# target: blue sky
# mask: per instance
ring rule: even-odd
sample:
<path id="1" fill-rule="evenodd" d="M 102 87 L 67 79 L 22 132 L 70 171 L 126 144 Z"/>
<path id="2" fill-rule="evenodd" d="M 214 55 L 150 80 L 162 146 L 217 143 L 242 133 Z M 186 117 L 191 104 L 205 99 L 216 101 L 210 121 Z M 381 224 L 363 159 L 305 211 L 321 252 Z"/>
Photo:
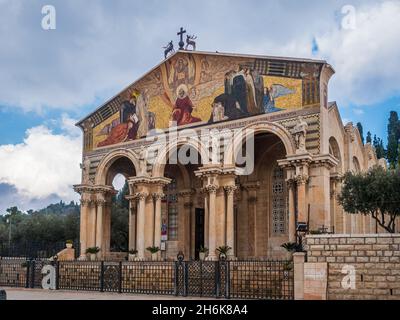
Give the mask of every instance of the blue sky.
<path id="1" fill-rule="evenodd" d="M 72 190 L 72 185 L 80 180 L 81 133 L 73 124 L 162 60 L 163 54 L 161 47 L 171 40 L 177 43 L 176 31 L 182 26 L 198 36 L 198 50 L 326 59 L 337 71 L 330 82 L 329 101 L 337 101 L 343 120 L 363 123 L 365 134 L 368 130 L 386 140 L 386 128 L 390 110 L 400 111 L 400 1 L 361 0 L 357 1 L 323 1 L 209 0 L 198 1 L 168 0 L 125 1 L 77 0 L 62 1 L 58 0 L 0 0 L 0 215 L 8 206 L 17 205 L 24 210 L 41 207 L 58 200 L 70 201 L 78 199 Z M 53 5 L 56 10 L 56 30 L 43 30 L 41 26 L 43 5 Z"/>

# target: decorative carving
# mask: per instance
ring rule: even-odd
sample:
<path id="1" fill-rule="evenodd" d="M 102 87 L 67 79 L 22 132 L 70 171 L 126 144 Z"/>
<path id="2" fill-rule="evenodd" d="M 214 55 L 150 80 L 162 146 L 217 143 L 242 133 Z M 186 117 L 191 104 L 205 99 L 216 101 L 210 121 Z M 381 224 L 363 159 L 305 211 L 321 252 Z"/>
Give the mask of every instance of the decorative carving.
<path id="1" fill-rule="evenodd" d="M 165 194 L 163 193 L 153 193 L 152 196 L 155 201 L 161 200 L 161 199 L 165 197 Z"/>
<path id="2" fill-rule="evenodd" d="M 299 115 L 298 120 L 298 121 L 294 128 L 291 131 L 295 141 L 297 152 L 305 152 L 306 150 L 306 137 L 308 125 L 306 121 L 304 121 L 303 117 Z"/>
<path id="3" fill-rule="evenodd" d="M 205 191 L 211 194 L 216 194 L 217 190 L 218 190 L 218 186 L 214 184 L 210 184 L 208 185 L 203 189 L 207 190 Z"/>
<path id="4" fill-rule="evenodd" d="M 308 182 L 309 178 L 309 176 L 305 174 L 300 174 L 295 177 L 295 180 L 298 185 L 300 184 L 304 184 Z"/>
<path id="5" fill-rule="evenodd" d="M 82 184 L 91 184 L 90 177 L 90 168 L 91 162 L 89 158 L 89 157 L 86 156 L 84 159 L 84 160 L 83 164 L 80 164 L 80 166 L 82 170 Z"/>
<path id="6" fill-rule="evenodd" d="M 248 197 L 247 201 L 248 201 L 249 204 L 255 204 L 257 201 L 257 197 L 255 196 L 251 196 L 253 197 Z"/>
<path id="7" fill-rule="evenodd" d="M 134 197 L 139 201 L 145 200 L 147 198 L 148 194 L 149 193 L 141 192 L 137 192 L 139 193 L 135 193 Z"/>
<path id="8" fill-rule="evenodd" d="M 173 42 L 172 39 L 164 48 L 163 46 L 164 52 L 164 58 L 166 59 L 169 53 L 175 53 Z"/>
<path id="9" fill-rule="evenodd" d="M 230 185 L 228 186 L 224 186 L 225 192 L 226 190 L 227 195 L 234 195 L 236 190 L 239 188 L 235 185 Z"/>
<path id="10" fill-rule="evenodd" d="M 292 178 L 291 179 L 287 179 L 286 181 L 287 187 L 290 191 L 291 188 L 293 190 L 295 186 L 296 182 L 296 180 Z"/>
<path id="11" fill-rule="evenodd" d="M 142 146 L 139 153 L 139 176 L 147 176 L 147 159 L 146 161 L 147 152 L 146 148 L 143 146 Z"/>

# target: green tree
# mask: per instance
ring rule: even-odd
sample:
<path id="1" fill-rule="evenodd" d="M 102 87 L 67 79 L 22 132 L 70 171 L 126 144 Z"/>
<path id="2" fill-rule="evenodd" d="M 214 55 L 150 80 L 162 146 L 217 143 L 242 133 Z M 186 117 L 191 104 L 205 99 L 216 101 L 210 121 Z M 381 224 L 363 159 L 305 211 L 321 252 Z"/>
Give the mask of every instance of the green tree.
<path id="1" fill-rule="evenodd" d="M 375 166 L 367 172 L 361 173 L 355 173 L 349 172 L 345 174 L 341 193 L 338 197 L 338 201 L 343 207 L 345 211 L 351 214 L 360 214 L 369 215 L 376 220 L 379 225 L 390 233 L 395 233 L 395 218 L 400 215 L 400 170 L 385 170 L 379 166 Z"/>
<path id="2" fill-rule="evenodd" d="M 356 125 L 358 129 L 361 139 L 361 140 L 364 145 L 364 139 L 363 130 L 363 126 L 362 125 L 359 121 Z"/>
<path id="3" fill-rule="evenodd" d="M 371 132 L 369 130 L 367 133 L 366 142 L 372 144 Z"/>
<path id="4" fill-rule="evenodd" d="M 383 140 L 379 138 L 375 137 L 377 136 L 375 135 L 374 134 L 373 145 L 375 149 L 376 153 L 378 159 L 385 158 L 386 156 L 386 151 L 383 144 Z"/>
<path id="5" fill-rule="evenodd" d="M 388 126 L 388 136 L 387 155 L 387 159 L 391 168 L 395 168 L 398 162 L 399 154 L 399 147 L 400 131 L 399 126 L 400 128 L 400 124 L 397 112 L 395 111 L 391 111 L 390 114 Z"/>

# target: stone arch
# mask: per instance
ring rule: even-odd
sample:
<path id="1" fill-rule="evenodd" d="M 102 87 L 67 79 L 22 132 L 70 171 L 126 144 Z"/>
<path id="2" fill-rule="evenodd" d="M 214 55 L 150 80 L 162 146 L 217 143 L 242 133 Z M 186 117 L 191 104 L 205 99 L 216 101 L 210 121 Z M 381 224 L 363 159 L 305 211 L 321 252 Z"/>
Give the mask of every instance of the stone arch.
<path id="1" fill-rule="evenodd" d="M 132 164 L 135 170 L 135 172 L 139 172 L 139 160 L 134 152 L 130 150 L 124 149 L 119 149 L 112 151 L 103 157 L 98 166 L 96 170 L 95 183 L 97 185 L 107 185 L 107 177 L 110 167 L 118 160 L 124 158 L 129 160 Z"/>
<path id="2" fill-rule="evenodd" d="M 342 154 L 339 145 L 335 137 L 331 136 L 329 139 L 329 153 L 335 157 L 338 161 L 338 163 L 333 170 L 337 169 L 336 173 L 342 173 L 343 170 L 342 165 L 343 167 Z"/>
<path id="3" fill-rule="evenodd" d="M 190 146 L 194 148 L 198 153 L 200 155 L 201 161 L 204 165 L 204 162 L 208 162 L 208 153 L 205 147 L 202 142 L 198 139 L 190 138 L 189 140 L 185 138 L 178 138 L 167 144 L 166 148 L 163 148 L 154 160 L 154 164 L 152 172 L 152 177 L 160 177 L 164 176 L 164 170 L 166 165 L 168 161 L 168 156 L 170 152 L 173 152 L 183 146 Z"/>
<path id="4" fill-rule="evenodd" d="M 239 135 L 235 136 L 232 144 L 230 144 L 226 151 L 224 158 L 224 165 L 230 165 L 234 164 L 234 155 L 238 149 L 239 149 L 250 134 L 249 130 L 253 130 L 255 135 L 262 133 L 271 133 L 277 136 L 282 142 L 285 148 L 287 156 L 295 154 L 295 148 L 293 139 L 291 135 L 287 129 L 283 126 L 279 124 L 266 121 L 261 121 L 249 125 L 243 128 L 244 134 Z"/>

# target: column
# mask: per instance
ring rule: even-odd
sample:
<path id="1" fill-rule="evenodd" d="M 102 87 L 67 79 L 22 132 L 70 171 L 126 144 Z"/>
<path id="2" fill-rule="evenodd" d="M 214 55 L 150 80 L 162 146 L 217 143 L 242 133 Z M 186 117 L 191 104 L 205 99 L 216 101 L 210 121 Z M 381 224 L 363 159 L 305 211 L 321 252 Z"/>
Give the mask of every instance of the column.
<path id="1" fill-rule="evenodd" d="M 80 219 L 80 258 L 82 259 L 86 258 L 87 240 L 87 223 L 89 207 L 90 200 L 89 200 L 87 195 L 86 194 L 82 194 L 81 202 Z"/>
<path id="2" fill-rule="evenodd" d="M 153 197 L 155 204 L 155 211 L 154 232 L 154 246 L 161 248 L 161 225 L 162 221 L 161 212 L 161 201 L 164 196 L 164 194 L 160 192 L 156 192 L 158 193 L 153 193 Z"/>
<path id="3" fill-rule="evenodd" d="M 210 184 L 210 185 L 205 186 L 208 193 L 209 202 L 208 211 L 209 216 L 208 223 L 208 227 L 209 231 L 208 234 L 209 256 L 208 255 L 209 260 L 213 260 L 217 259 L 216 250 L 216 195 L 218 187 L 219 186 Z"/>
<path id="4" fill-rule="evenodd" d="M 105 203 L 104 194 L 100 192 L 97 196 L 96 203 L 97 209 L 96 216 L 97 214 L 96 221 L 96 246 L 100 248 L 100 252 L 98 253 L 98 257 L 104 257 L 104 253 L 103 252 L 104 248 L 102 247 L 103 241 L 103 233 L 104 207 Z"/>
<path id="5" fill-rule="evenodd" d="M 296 242 L 296 227 L 295 206 L 295 180 L 293 179 L 289 179 L 285 182 L 287 182 L 288 198 L 288 203 L 289 217 L 288 226 L 289 242 Z"/>
<path id="6" fill-rule="evenodd" d="M 226 203 L 226 245 L 232 248 L 228 253 L 228 256 L 232 257 L 236 257 L 235 238 L 235 232 L 234 227 L 235 229 L 234 218 L 234 194 L 237 187 L 232 185 L 233 186 L 225 186 L 224 188 L 226 192 L 226 198 L 227 196 Z"/>
<path id="7" fill-rule="evenodd" d="M 112 200 L 112 196 L 113 195 L 109 194 L 106 197 L 106 202 L 104 207 L 104 211 L 103 232 L 103 244 L 102 248 L 104 248 L 103 252 L 107 257 L 107 255 L 110 251 L 111 233 L 111 214 Z"/>
<path id="8" fill-rule="evenodd" d="M 129 202 L 129 250 L 135 250 L 136 248 L 136 222 L 137 218 L 136 205 L 136 198 L 133 196 L 126 196 L 126 198 Z"/>
<path id="9" fill-rule="evenodd" d="M 208 209 L 209 205 L 209 201 L 208 192 L 206 188 L 204 188 L 202 194 L 203 192 L 204 198 L 204 247 L 209 248 L 209 211 Z M 195 248 L 195 250 L 198 250 L 198 248 Z"/>
<path id="10" fill-rule="evenodd" d="M 145 244 L 145 248 L 151 247 L 154 246 L 154 224 L 155 214 L 153 196 L 152 198 L 151 194 L 147 194 L 148 196 L 145 201 L 145 217 L 144 230 Z M 149 251 L 145 250 L 145 257 L 146 255 L 149 259 L 151 255 Z M 140 232 L 140 228 L 139 231 L 137 232 Z"/>
<path id="11" fill-rule="evenodd" d="M 88 241 L 87 246 L 90 247 L 95 247 L 96 245 L 96 219 L 97 221 L 96 212 L 96 202 L 92 199 L 89 204 L 89 213 L 87 230 L 88 236 Z"/>
<path id="12" fill-rule="evenodd" d="M 146 199 L 148 195 L 147 193 L 141 192 L 143 193 L 138 193 L 135 195 L 138 202 L 137 207 L 137 235 L 136 233 L 137 238 L 136 242 L 138 253 L 138 258 L 143 259 L 144 259 L 145 255 L 145 217 Z"/>
<path id="13" fill-rule="evenodd" d="M 296 177 L 297 189 L 297 202 L 298 216 L 297 221 L 307 223 L 308 217 L 307 207 L 306 196 L 306 184 L 308 180 L 308 176 L 306 175 L 299 175 Z"/>

